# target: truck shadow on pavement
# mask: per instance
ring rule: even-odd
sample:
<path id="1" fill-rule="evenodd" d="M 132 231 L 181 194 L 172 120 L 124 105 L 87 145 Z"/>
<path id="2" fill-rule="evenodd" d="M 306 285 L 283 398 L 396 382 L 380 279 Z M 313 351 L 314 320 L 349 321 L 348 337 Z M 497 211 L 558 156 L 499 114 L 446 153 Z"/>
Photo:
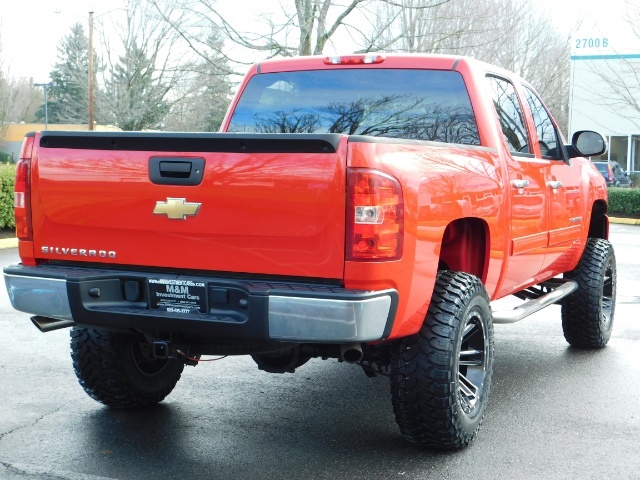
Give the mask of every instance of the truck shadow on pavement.
<path id="1" fill-rule="evenodd" d="M 445 457 L 452 454 L 424 451 L 403 440 L 394 421 L 387 378 L 368 379 L 355 367 L 318 362 L 323 374 L 321 382 L 314 382 L 301 372 L 293 376 L 271 376 L 259 374 L 264 383 L 254 382 L 260 392 L 237 392 L 237 386 L 219 384 L 217 389 L 199 387 L 199 398 L 172 396 L 164 403 L 145 411 L 126 412 L 103 408 L 90 412 L 84 419 L 86 427 L 86 445 L 91 445 L 92 454 L 100 465 L 101 474 L 120 478 L 132 474 L 127 468 L 134 465 L 141 478 L 168 478 L 173 475 L 188 478 L 335 478 L 336 472 L 345 467 L 353 475 L 378 465 L 381 474 L 393 464 L 402 471 L 407 462 L 429 462 L 429 458 Z"/>
<path id="2" fill-rule="evenodd" d="M 311 362 L 294 375 L 270 375 L 254 371 L 250 361 L 232 378 L 211 377 L 211 371 L 186 371 L 182 382 L 165 402 L 150 410 L 129 412 L 100 408 L 86 413 L 82 421 L 82 442 L 93 463 L 92 473 L 118 478 L 274 478 L 386 478 L 404 474 L 435 478 L 452 471 L 473 473 L 472 460 L 497 450 L 526 447 L 531 438 L 522 431 L 544 429 L 551 439 L 556 435 L 562 438 L 586 434 L 568 430 L 566 412 L 578 415 L 587 407 L 576 403 L 576 395 L 587 395 L 593 384 L 587 380 L 593 375 L 606 375 L 607 356 L 617 355 L 615 346 L 599 351 L 567 348 L 556 336 L 551 341 L 510 344 L 498 350 L 494 379 L 495 385 L 487 418 L 476 441 L 468 448 L 459 452 L 439 452 L 420 449 L 403 440 L 394 422 L 387 378 L 366 379 L 357 367 L 318 361 Z M 610 375 L 612 383 L 620 380 Z"/>

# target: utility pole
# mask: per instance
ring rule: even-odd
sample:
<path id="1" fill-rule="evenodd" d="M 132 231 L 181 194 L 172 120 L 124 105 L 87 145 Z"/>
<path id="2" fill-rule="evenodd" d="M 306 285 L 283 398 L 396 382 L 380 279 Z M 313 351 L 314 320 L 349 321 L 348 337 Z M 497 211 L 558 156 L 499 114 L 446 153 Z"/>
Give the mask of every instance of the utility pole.
<path id="1" fill-rule="evenodd" d="M 48 89 L 52 87 L 53 87 L 53 82 L 48 82 L 50 83 L 34 83 L 33 85 L 36 87 L 42 87 L 44 91 L 44 100 L 45 120 L 45 130 L 49 129 L 48 128 Z"/>
<path id="2" fill-rule="evenodd" d="M 94 11 L 89 11 L 89 41 L 88 64 L 88 130 L 94 130 L 94 52 L 93 43 L 94 25 L 93 27 L 94 19 Z M 46 95 L 46 89 L 45 91 L 45 97 Z"/>

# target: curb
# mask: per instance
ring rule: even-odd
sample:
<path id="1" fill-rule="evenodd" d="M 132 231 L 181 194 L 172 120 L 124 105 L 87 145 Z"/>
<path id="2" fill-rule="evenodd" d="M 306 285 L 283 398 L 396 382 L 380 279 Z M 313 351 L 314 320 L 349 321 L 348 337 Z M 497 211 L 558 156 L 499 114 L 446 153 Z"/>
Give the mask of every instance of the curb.
<path id="1" fill-rule="evenodd" d="M 0 239 L 0 249 L 18 248 L 18 239 L 16 238 L 3 238 L 5 239 Z"/>
<path id="2" fill-rule="evenodd" d="M 619 224 L 632 225 L 640 225 L 640 219 L 626 218 L 622 218 L 610 217 L 609 219 L 609 223 Z"/>

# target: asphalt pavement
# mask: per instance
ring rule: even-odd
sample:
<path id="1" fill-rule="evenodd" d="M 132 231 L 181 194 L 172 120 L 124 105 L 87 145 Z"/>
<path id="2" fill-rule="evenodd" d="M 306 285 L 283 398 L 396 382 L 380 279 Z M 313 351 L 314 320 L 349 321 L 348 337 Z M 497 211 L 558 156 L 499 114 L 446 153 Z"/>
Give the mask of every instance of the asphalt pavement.
<path id="1" fill-rule="evenodd" d="M 562 335 L 559 307 L 551 307 L 514 325 L 495 325 L 495 365 L 492 398 L 478 439 L 461 452 L 442 453 L 419 449 L 402 440 L 393 417 L 387 377 L 367 378 L 357 366 L 313 359 L 294 374 L 277 375 L 260 372 L 250 358 L 236 357 L 185 369 L 182 379 L 167 400 L 149 411 L 127 412 L 113 411 L 91 400 L 79 386 L 71 366 L 68 329 L 41 334 L 23 313 L 12 311 L 4 288 L 0 289 L 0 479 L 293 479 L 640 479 L 640 458 L 640 226 L 611 225 L 611 236 L 618 260 L 618 297 L 613 334 L 606 349 L 585 351 L 569 348 Z M 18 261 L 16 249 L 0 250 L 0 265 Z"/>

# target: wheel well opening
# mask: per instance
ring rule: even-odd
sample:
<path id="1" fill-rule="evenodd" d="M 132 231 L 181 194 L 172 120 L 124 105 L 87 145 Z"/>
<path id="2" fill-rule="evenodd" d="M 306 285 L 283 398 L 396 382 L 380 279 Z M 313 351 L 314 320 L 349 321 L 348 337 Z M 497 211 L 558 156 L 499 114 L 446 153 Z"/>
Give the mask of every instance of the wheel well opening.
<path id="1" fill-rule="evenodd" d="M 608 239 L 608 219 L 606 215 L 608 208 L 607 203 L 603 200 L 597 200 L 594 204 L 591 213 L 588 236 L 590 238 L 595 238 Z"/>
<path id="2" fill-rule="evenodd" d="M 443 237 L 438 267 L 441 270 L 447 269 L 472 274 L 484 281 L 486 276 L 487 263 L 489 243 L 488 238 L 488 229 L 485 222 L 476 218 L 463 218 L 450 223 L 445 230 Z"/>

